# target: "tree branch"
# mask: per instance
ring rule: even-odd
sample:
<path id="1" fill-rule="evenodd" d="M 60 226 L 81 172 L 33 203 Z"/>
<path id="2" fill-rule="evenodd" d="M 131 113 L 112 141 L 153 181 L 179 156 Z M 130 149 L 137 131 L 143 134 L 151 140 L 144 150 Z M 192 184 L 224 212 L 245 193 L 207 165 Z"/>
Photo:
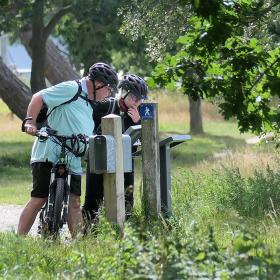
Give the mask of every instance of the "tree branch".
<path id="1" fill-rule="evenodd" d="M 269 70 L 278 62 L 279 62 L 280 58 L 279 56 L 274 62 L 265 69 L 265 71 L 264 71 L 257 77 L 255 81 L 251 87 L 252 88 L 248 91 L 251 92 L 260 81 L 263 77 L 265 75 L 266 75 Z"/>
<path id="2" fill-rule="evenodd" d="M 256 16 L 258 17 L 258 20 L 262 21 L 263 18 L 266 18 L 268 13 L 271 12 L 272 12 L 273 8 L 274 8 L 280 5 L 280 3 L 277 2 L 277 3 L 272 4 L 268 7 L 261 11 L 260 13 L 256 15 L 256 14 L 250 15 L 249 15 L 246 20 L 246 17 L 243 21 L 243 23 L 249 24 L 253 23 L 257 20 Z M 242 23 L 241 24 L 242 26 Z"/>
<path id="3" fill-rule="evenodd" d="M 44 38 L 48 38 L 48 37 L 51 33 L 58 22 L 63 16 L 72 11 L 73 5 L 68 5 L 59 10 L 51 19 L 47 25 L 45 26 L 44 31 Z"/>

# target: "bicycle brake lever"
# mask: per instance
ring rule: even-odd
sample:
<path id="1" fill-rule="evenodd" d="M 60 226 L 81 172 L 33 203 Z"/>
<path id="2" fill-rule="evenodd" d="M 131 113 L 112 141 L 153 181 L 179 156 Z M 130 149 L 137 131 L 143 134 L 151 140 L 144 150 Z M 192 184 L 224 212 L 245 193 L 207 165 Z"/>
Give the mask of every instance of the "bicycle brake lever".
<path id="1" fill-rule="evenodd" d="M 39 138 L 39 139 L 44 141 L 44 140 L 48 139 L 49 135 L 46 131 L 37 131 L 35 135 Z"/>

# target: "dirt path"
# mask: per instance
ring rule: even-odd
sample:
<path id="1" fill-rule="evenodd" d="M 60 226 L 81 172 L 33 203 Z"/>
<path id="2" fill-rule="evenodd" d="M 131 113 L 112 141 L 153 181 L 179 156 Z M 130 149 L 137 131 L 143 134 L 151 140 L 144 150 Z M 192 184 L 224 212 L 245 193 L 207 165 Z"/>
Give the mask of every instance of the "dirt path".
<path id="1" fill-rule="evenodd" d="M 11 205 L 0 205 L 0 232 L 6 232 L 8 231 L 12 232 L 16 232 L 20 215 L 24 207 L 25 206 Z M 29 233 L 30 235 L 35 236 L 39 236 L 37 233 L 39 220 L 38 219 L 39 215 L 37 215 L 37 217 Z M 66 225 L 65 224 L 61 232 L 61 236 L 65 239 L 70 239 L 70 234 L 68 229 Z"/>
<path id="2" fill-rule="evenodd" d="M 0 205 L 0 230 L 1 232 L 6 231 L 16 232 L 19 219 L 22 210 L 24 206 L 12 205 Z M 36 220 L 30 232 L 31 235 L 36 235 L 37 228 L 38 224 L 38 221 Z"/>

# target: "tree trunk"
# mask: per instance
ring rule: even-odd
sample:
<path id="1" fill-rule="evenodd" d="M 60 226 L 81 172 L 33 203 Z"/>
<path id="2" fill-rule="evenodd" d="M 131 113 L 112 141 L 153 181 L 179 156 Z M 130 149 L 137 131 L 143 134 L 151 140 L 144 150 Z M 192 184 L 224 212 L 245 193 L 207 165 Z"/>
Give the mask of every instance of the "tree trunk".
<path id="1" fill-rule="evenodd" d="M 29 103 L 31 99 L 32 94 L 30 90 L 23 82 L 18 79 L 2 60 L 0 56 L 0 96 L 3 100 L 8 106 L 10 110 L 14 113 L 22 120 L 26 115 L 26 111 Z"/>
<path id="2" fill-rule="evenodd" d="M 69 62 L 64 56 L 60 54 L 57 48 L 50 38 L 48 39 L 46 45 L 46 58 L 45 71 L 45 75 L 49 82 L 54 85 L 63 81 L 79 79 L 80 75 L 75 71 Z M 30 43 L 32 32 L 30 31 L 20 33 L 21 41 L 32 59 L 32 53 Z"/>
<path id="3" fill-rule="evenodd" d="M 190 134 L 203 134 L 202 113 L 201 110 L 201 100 L 199 97 L 197 100 L 193 100 L 191 96 L 189 96 L 189 104 L 190 122 Z"/>
<path id="4" fill-rule="evenodd" d="M 34 2 L 32 19 L 32 28 L 33 32 L 31 41 L 32 51 L 32 57 L 31 78 L 30 83 L 32 92 L 35 93 L 44 88 L 46 88 L 45 78 L 44 71 L 45 67 L 46 47 L 46 39 L 44 35 L 44 24 L 43 20 L 44 16 L 44 1 L 40 0 Z"/>
<path id="5" fill-rule="evenodd" d="M 31 90 L 24 83 L 20 81 L 17 76 L 4 64 L 0 56 L 0 97 L 7 105 L 11 111 L 21 119 L 23 119 L 26 115 L 27 108 L 32 96 Z M 68 61 L 58 51 L 54 43 L 50 39 L 47 40 L 46 63 L 45 71 L 47 79 L 53 84 L 56 84 L 63 81 L 77 79 L 80 77 L 73 69 Z M 21 40 L 27 51 L 32 58 L 30 43 L 32 31 L 21 33 Z"/>

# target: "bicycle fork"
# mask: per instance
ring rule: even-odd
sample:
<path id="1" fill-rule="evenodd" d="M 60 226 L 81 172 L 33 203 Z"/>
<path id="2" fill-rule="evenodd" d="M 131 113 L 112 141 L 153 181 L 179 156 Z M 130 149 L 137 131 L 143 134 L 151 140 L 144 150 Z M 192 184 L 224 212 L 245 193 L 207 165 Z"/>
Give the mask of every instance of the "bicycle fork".
<path id="1" fill-rule="evenodd" d="M 49 192 L 47 204 L 47 208 L 45 220 L 47 223 L 50 222 L 53 215 L 54 200 L 55 194 L 54 186 L 55 184 L 55 173 L 51 173 L 51 176 Z"/>
<path id="2" fill-rule="evenodd" d="M 63 208 L 62 221 L 62 225 L 65 224 L 66 224 L 68 215 L 68 207 L 69 203 L 70 189 L 71 179 L 71 175 L 68 174 L 67 177 L 66 183 L 64 187 L 64 193 Z"/>

